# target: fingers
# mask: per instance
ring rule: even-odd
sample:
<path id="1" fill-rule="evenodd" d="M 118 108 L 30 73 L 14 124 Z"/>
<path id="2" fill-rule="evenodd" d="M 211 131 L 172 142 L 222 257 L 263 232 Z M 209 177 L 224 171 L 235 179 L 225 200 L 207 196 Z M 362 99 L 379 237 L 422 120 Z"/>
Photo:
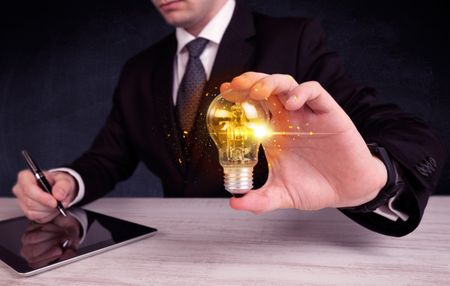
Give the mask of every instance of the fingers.
<path id="1" fill-rule="evenodd" d="M 267 76 L 267 74 L 261 73 L 251 72 L 247 72 L 235 78 L 229 83 L 223 83 L 220 88 L 221 93 L 224 98 L 230 101 L 235 102 L 245 101 L 248 97 L 248 91 L 255 85 L 257 81 Z"/>
<path id="2" fill-rule="evenodd" d="M 32 206 L 36 202 L 43 206 L 52 207 L 56 207 L 56 202 L 53 197 L 49 194 L 43 191 L 38 185 L 35 178 L 31 172 L 27 170 L 25 170 L 18 173 L 17 184 L 13 187 L 12 191 L 17 198 L 22 201 L 22 203 L 28 206 Z"/>
<path id="3" fill-rule="evenodd" d="M 292 76 L 279 74 L 268 75 L 263 73 L 247 72 L 234 78 L 230 83 L 225 83 L 221 85 L 221 93 L 226 93 L 224 96 L 227 100 L 235 101 L 235 94 L 241 92 L 245 92 L 249 98 L 256 100 L 264 100 L 269 98 L 273 94 L 282 94 L 286 93 L 299 84 L 294 80 Z M 231 89 L 233 92 L 228 94 L 226 92 Z"/>
<path id="4" fill-rule="evenodd" d="M 50 208 L 55 208 L 57 204 L 55 198 L 46 192 L 41 189 L 35 182 L 31 185 L 25 185 L 19 186 L 20 190 L 18 190 L 19 194 L 17 195 L 20 201 L 27 207 L 31 209 L 38 210 L 44 210 Z"/>
<path id="5" fill-rule="evenodd" d="M 300 109 L 306 104 L 310 109 L 316 113 L 321 113 L 328 112 L 336 107 L 336 103 L 324 88 L 317 82 L 311 81 L 298 84 L 293 77 L 289 75 L 277 74 L 269 75 L 261 73 L 252 72 L 248 72 L 234 78 L 230 83 L 225 83 L 221 85 L 221 92 L 225 99 L 232 101 L 242 101 L 248 98 L 255 100 L 268 100 L 268 106 L 272 114 L 278 113 L 281 110 L 275 106 L 278 102 L 273 99 L 276 96 L 284 109 L 290 111 L 295 111 Z"/>
<path id="6" fill-rule="evenodd" d="M 283 101 L 283 96 L 289 93 L 292 89 L 298 85 L 298 84 L 290 75 L 273 74 L 260 79 L 254 84 L 250 90 L 249 98 L 256 100 L 268 99 L 271 95 L 278 95 L 281 101 Z"/>
<path id="7" fill-rule="evenodd" d="M 286 109 L 292 111 L 299 110 L 306 103 L 310 109 L 316 113 L 324 113 L 329 112 L 335 108 L 337 104 L 323 87 L 319 83 L 314 81 L 306 82 L 294 87 L 282 100 L 284 105 Z"/>
<path id="8" fill-rule="evenodd" d="M 19 206 L 22 210 L 26 217 L 30 220 L 34 221 L 38 223 L 44 223 L 52 221 L 59 213 L 56 209 L 46 209 L 42 211 L 38 211 L 29 209 L 28 207 L 23 205 L 19 200 Z"/>
<path id="9" fill-rule="evenodd" d="M 58 172 L 45 174 L 51 184 L 55 186 L 56 185 L 58 196 L 54 197 L 43 190 L 39 187 L 33 174 L 29 170 L 25 170 L 18 173 L 17 181 L 12 190 L 13 194 L 17 197 L 19 206 L 27 217 L 31 220 L 42 223 L 52 220 L 58 213 L 56 209 L 57 204 L 56 199 L 63 197 L 67 200 L 67 199 L 71 198 L 69 190 L 70 188 L 75 189 L 76 183 L 69 181 L 71 179 L 58 174 Z M 67 174 L 65 175 L 71 177 L 71 176 Z"/>

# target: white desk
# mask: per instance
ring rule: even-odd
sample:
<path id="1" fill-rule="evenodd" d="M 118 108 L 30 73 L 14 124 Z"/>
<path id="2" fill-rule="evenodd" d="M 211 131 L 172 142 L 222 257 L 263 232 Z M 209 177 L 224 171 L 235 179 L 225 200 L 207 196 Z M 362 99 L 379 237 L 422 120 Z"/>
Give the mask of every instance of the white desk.
<path id="1" fill-rule="evenodd" d="M 235 211 L 229 208 L 227 199 L 158 199 L 154 198 L 102 199 L 85 207 L 92 210 L 158 228 L 159 232 L 153 237 L 28 278 L 19 277 L 0 262 L 0 285 L 194 285 L 450 285 L 450 197 L 432 197 L 421 224 L 412 234 L 402 238 L 393 238 L 370 232 L 348 219 L 337 210 L 331 209 L 315 212 L 304 212 L 293 210 L 283 210 L 257 216 L 249 213 Z M 0 202 L 0 220 L 22 215 L 14 200 L 2 198 Z"/>

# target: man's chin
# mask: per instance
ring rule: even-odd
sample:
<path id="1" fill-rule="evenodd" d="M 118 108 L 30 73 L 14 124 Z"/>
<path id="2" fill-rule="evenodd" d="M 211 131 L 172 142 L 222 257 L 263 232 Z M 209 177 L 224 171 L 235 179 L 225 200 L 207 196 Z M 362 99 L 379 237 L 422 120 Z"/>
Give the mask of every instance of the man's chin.
<path id="1" fill-rule="evenodd" d="M 176 15 L 167 15 L 164 17 L 167 24 L 168 24 L 175 27 L 181 28 L 185 28 L 190 26 L 190 21 L 184 17 L 179 17 Z"/>

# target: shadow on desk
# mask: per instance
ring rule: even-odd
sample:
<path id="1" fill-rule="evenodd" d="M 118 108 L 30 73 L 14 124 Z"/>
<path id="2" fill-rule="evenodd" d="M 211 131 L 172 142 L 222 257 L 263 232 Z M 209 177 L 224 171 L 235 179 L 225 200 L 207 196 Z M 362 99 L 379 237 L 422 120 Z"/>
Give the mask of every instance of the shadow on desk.
<path id="1" fill-rule="evenodd" d="M 355 223 L 338 211 L 334 209 L 328 209 L 317 212 L 307 212 L 295 210 L 281 210 L 275 211 L 271 214 L 265 214 L 258 218 L 262 224 L 259 237 L 261 241 L 284 243 L 288 244 L 292 242 L 296 244 L 299 243 L 333 245 L 341 247 L 358 248 L 364 248 L 365 250 L 378 242 L 380 237 L 384 237 L 383 235 L 377 234 Z"/>
<path id="2" fill-rule="evenodd" d="M 313 246 L 315 248 L 323 246 L 341 249 L 345 251 L 351 249 L 355 252 L 367 253 L 380 246 L 380 243 L 391 241 L 393 238 L 375 233 L 357 224 L 335 209 L 329 209 L 318 212 L 308 212 L 296 210 L 277 210 L 269 213 L 258 215 L 232 210 L 227 206 L 223 209 L 216 209 L 215 213 L 205 216 L 189 214 L 185 216 L 181 213 L 175 227 L 177 231 L 160 227 L 158 237 L 163 240 L 174 241 L 172 247 L 184 251 L 188 248 L 195 249 L 199 252 L 214 252 L 226 245 L 233 248 L 266 248 L 283 246 L 285 250 L 291 248 L 299 249 Z"/>

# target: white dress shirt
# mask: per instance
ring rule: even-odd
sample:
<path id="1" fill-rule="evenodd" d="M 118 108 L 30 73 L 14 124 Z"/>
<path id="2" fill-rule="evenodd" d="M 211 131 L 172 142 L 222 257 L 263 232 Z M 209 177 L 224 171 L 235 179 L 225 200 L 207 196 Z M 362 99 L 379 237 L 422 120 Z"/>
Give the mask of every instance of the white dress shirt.
<path id="1" fill-rule="evenodd" d="M 202 30 L 197 37 L 201 37 L 210 40 L 201 55 L 200 59 L 204 67 L 206 73 L 207 79 L 209 79 L 221 40 L 230 21 L 236 4 L 234 0 L 228 0 L 227 2 L 210 22 Z M 173 101 L 176 106 L 178 89 L 185 71 L 189 57 L 188 51 L 185 46 L 196 37 L 182 28 L 176 28 L 177 50 L 173 65 Z M 392 207 L 392 203 L 395 197 L 385 205 L 374 211 L 376 213 L 393 221 L 398 219 L 407 220 L 408 216 L 396 210 Z M 67 172 L 73 176 L 77 181 L 79 186 L 78 193 L 75 199 L 71 202 L 69 206 L 76 204 L 83 199 L 85 191 L 84 183 L 80 175 L 74 170 L 67 168 L 56 168 L 49 171 L 62 171 Z"/>
<path id="2" fill-rule="evenodd" d="M 227 2 L 210 22 L 202 30 L 197 37 L 200 37 L 209 40 L 209 41 L 201 55 L 200 58 L 206 73 L 207 80 L 209 79 L 221 40 L 230 21 L 235 7 L 235 0 L 228 0 Z M 174 61 L 173 86 L 173 101 L 176 106 L 178 89 L 184 74 L 188 61 L 189 55 L 185 45 L 197 38 L 182 28 L 176 28 L 177 50 L 176 56 Z"/>

